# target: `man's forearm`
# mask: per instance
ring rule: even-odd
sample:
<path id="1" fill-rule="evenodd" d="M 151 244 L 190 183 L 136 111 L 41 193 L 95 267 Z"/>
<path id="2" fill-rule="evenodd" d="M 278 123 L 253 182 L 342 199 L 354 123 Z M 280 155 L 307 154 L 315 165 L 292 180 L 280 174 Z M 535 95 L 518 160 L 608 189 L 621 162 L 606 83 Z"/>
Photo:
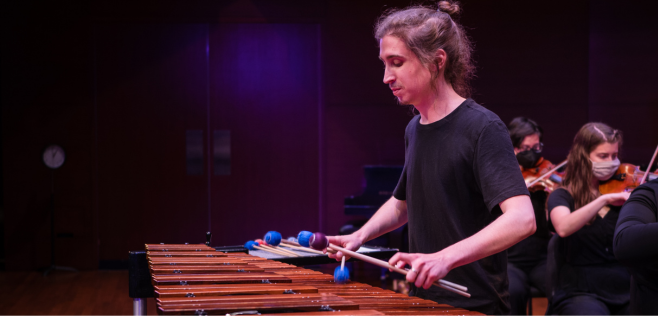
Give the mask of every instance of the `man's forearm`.
<path id="1" fill-rule="evenodd" d="M 452 264 L 451 269 L 467 264 L 500 252 L 510 247 L 534 233 L 536 229 L 534 214 L 529 198 L 525 201 L 517 201 L 513 206 L 497 219 L 489 225 L 474 235 L 448 247 L 439 253 L 447 257 Z"/>
<path id="2" fill-rule="evenodd" d="M 382 235 L 395 229 L 398 228 L 406 223 L 408 219 L 407 217 L 406 202 L 397 200 L 392 196 L 372 217 L 364 226 L 354 234 L 359 237 L 363 243 Z"/>

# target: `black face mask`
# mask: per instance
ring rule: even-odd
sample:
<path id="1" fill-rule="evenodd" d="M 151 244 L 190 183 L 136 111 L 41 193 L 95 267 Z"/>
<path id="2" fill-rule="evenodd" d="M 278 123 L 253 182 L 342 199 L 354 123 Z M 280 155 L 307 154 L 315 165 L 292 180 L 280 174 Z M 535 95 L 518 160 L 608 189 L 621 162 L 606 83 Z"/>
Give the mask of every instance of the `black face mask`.
<path id="1" fill-rule="evenodd" d="M 537 153 L 536 151 L 532 150 L 526 150 L 528 151 L 519 152 L 516 156 L 518 162 L 522 167 L 527 169 L 535 167 L 537 163 L 541 158 L 541 153 Z"/>

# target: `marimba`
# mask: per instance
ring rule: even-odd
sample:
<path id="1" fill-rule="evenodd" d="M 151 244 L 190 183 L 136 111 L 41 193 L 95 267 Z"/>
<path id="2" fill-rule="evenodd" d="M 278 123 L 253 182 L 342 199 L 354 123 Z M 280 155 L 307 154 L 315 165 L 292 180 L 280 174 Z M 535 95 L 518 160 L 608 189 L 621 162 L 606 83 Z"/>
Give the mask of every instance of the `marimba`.
<path id="1" fill-rule="evenodd" d="M 242 253 L 223 253 L 205 245 L 146 244 L 147 256 L 153 284 L 158 313 L 166 315 L 250 314 L 307 315 L 429 315 L 480 314 L 474 312 L 414 297 L 352 281 L 344 284 L 338 284 L 334 282 L 333 276 L 288 264 Z"/>

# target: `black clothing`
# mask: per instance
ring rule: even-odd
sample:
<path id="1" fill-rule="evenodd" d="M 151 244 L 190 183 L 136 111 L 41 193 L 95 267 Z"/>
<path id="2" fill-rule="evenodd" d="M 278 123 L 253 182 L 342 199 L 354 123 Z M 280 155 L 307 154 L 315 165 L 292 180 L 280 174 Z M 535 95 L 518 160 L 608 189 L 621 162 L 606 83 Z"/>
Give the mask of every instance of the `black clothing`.
<path id="1" fill-rule="evenodd" d="M 543 190 L 530 193 L 532 203 L 535 214 L 536 226 L 536 230 L 534 234 L 525 239 L 508 249 L 508 262 L 521 265 L 536 265 L 546 261 L 546 256 L 548 243 L 552 235 L 549 230 L 546 215 L 546 207 L 547 193 Z"/>
<path id="2" fill-rule="evenodd" d="M 508 267 L 509 287 L 511 315 L 520 315 L 525 314 L 528 300 L 531 299 L 530 290 L 531 286 L 537 288 L 541 293 L 545 293 L 546 281 L 545 271 L 546 273 L 547 251 L 548 243 L 551 237 L 548 227 L 546 216 L 546 207 L 547 193 L 543 190 L 530 193 L 531 199 L 535 213 L 536 225 L 537 228 L 534 234 L 523 240 L 508 249 Z"/>
<path id="3" fill-rule="evenodd" d="M 586 225 L 571 235 L 559 240 L 561 252 L 565 262 L 558 269 L 558 278 L 553 286 L 554 291 L 552 303 L 559 306 L 563 300 L 582 295 L 590 296 L 608 305 L 609 310 L 622 308 L 629 302 L 630 276 L 626 270 L 614 257 L 612 245 L 614 230 L 619 214 L 620 207 L 610 206 L 610 209 L 603 219 L 597 215 L 592 223 Z M 575 212 L 574 200 L 571 194 L 565 189 L 556 189 L 548 198 L 549 222 L 549 228 L 554 230 L 550 217 L 550 213 L 556 206 L 567 206 L 571 212 Z M 583 310 L 584 314 L 592 311 Z"/>
<path id="4" fill-rule="evenodd" d="M 469 99 L 443 119 L 427 125 L 420 124 L 420 116 L 415 116 L 407 126 L 405 134 L 405 165 L 399 182 L 394 192 L 395 199 L 407 201 L 410 253 L 435 253 L 476 233 L 495 220 L 502 213 L 498 204 L 511 197 L 529 195 L 513 152 L 513 147 L 506 127 L 496 115 Z M 427 290 L 418 287 L 415 292 L 418 297 L 488 314 L 509 314 L 506 252 L 501 252 L 466 265 L 456 268 L 449 272 L 445 279 L 468 287 L 472 298 L 466 298 L 440 288 L 432 287 Z"/>
<path id="5" fill-rule="evenodd" d="M 630 313 L 635 314 L 658 314 L 658 263 L 658 179 L 649 182 L 635 189 L 621 210 L 614 237 L 614 252 L 617 259 L 628 267 L 632 277 L 631 284 Z"/>
<path id="6" fill-rule="evenodd" d="M 564 299 L 554 306 L 553 314 L 562 315 L 628 315 L 629 308 L 628 304 L 606 304 L 593 296 L 585 295 L 578 295 L 570 297 Z"/>
<path id="7" fill-rule="evenodd" d="M 529 265 L 516 265 L 512 263 L 508 263 L 509 290 L 510 298 L 510 315 L 522 315 L 526 314 L 528 302 L 531 298 L 531 286 L 536 288 L 542 293 L 546 293 L 546 270 L 547 266 L 545 254 L 544 257 L 544 261 L 537 264 Z"/>

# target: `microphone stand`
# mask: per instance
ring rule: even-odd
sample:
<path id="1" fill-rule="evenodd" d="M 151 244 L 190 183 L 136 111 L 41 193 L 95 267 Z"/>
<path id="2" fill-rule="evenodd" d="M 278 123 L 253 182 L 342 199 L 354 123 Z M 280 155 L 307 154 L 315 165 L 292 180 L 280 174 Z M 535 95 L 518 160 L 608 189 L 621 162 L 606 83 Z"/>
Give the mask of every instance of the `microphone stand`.
<path id="1" fill-rule="evenodd" d="M 69 271 L 74 272 L 78 272 L 78 270 L 72 267 L 58 266 L 55 263 L 55 220 L 54 222 L 55 214 L 54 191 L 54 174 L 55 170 L 52 170 L 51 177 L 51 197 L 50 202 L 51 214 L 50 218 L 51 224 L 51 263 L 50 267 L 46 269 L 43 274 L 45 278 L 51 271 L 56 270 Z"/>

